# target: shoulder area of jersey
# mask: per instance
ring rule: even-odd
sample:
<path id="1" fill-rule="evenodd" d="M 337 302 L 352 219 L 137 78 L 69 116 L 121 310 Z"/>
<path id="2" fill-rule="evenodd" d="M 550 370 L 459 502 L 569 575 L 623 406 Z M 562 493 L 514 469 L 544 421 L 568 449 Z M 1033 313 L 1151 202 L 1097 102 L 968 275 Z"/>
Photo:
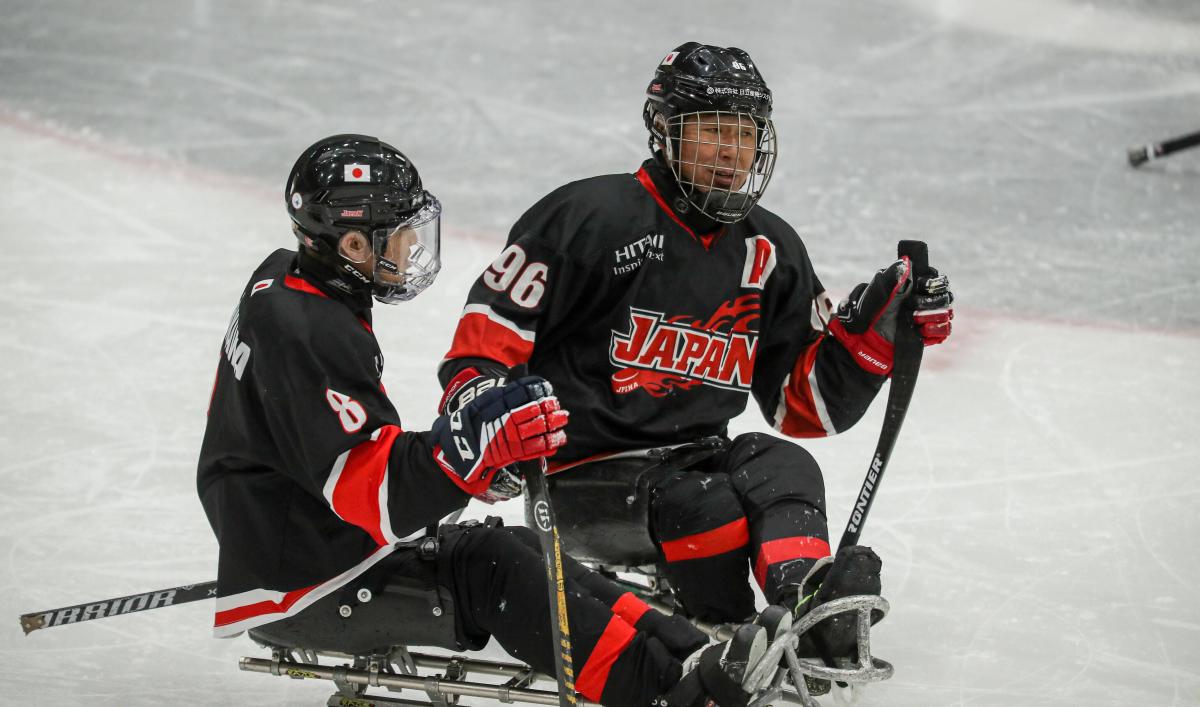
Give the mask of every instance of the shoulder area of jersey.
<path id="1" fill-rule="evenodd" d="M 782 242 L 793 242 L 802 243 L 802 238 L 796 230 L 787 220 L 766 208 L 761 203 L 756 205 L 741 222 L 745 229 L 776 237 Z"/>
<path id="2" fill-rule="evenodd" d="M 287 291 L 316 297 L 325 298 L 324 294 L 314 286 L 301 278 L 292 271 L 295 260 L 296 253 L 287 249 L 278 249 L 270 254 L 252 274 L 245 288 L 245 298 L 256 303 L 272 299 L 271 295 Z"/>
<path id="3" fill-rule="evenodd" d="M 530 209 L 530 213 L 564 209 L 576 213 L 588 214 L 626 204 L 626 200 L 644 190 L 631 173 L 598 175 L 569 182 L 551 191 Z"/>
<path id="4" fill-rule="evenodd" d="M 348 321 L 355 321 L 353 314 L 345 307 L 331 298 L 306 279 L 293 272 L 291 267 L 295 253 L 286 249 L 274 252 L 252 275 L 246 285 L 240 307 L 242 317 L 249 320 L 260 331 L 288 340 L 295 336 L 307 336 L 307 331 L 313 323 L 319 322 L 324 326 L 343 319 L 340 313 L 344 312 Z"/>
<path id="5" fill-rule="evenodd" d="M 570 182 L 553 190 L 528 209 L 514 226 L 515 230 L 534 235 L 551 247 L 577 257 L 584 257 L 575 247 L 599 240 L 603 241 L 613 231 L 623 234 L 628 230 L 631 213 L 639 194 L 645 191 L 631 174 L 608 174 Z"/>

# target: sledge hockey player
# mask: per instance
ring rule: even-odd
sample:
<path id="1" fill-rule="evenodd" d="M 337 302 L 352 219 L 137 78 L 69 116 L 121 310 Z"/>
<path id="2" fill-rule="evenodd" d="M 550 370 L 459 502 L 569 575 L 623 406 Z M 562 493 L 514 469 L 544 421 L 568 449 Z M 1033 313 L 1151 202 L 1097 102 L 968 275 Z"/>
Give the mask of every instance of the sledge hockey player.
<path id="1" fill-rule="evenodd" d="M 277 250 L 258 266 L 244 288 L 224 340 L 198 467 L 198 492 L 220 546 L 215 633 L 223 638 L 249 629 L 253 638 L 272 645 L 363 654 L 394 645 L 435 645 L 453 649 L 481 649 L 492 635 L 508 652 L 546 674 L 555 674 L 545 570 L 536 537 L 527 529 L 468 523 L 435 527 L 439 520 L 488 490 L 497 468 L 553 454 L 565 443 L 566 416 L 546 380 L 532 375 L 494 388 L 435 421 L 429 431 L 406 431 L 382 384 L 384 359 L 373 333 L 372 298 L 389 305 L 413 298 L 432 283 L 439 270 L 440 203 L 423 186 L 416 167 L 394 147 L 366 135 L 336 135 L 317 142 L 298 157 L 284 191 L 299 251 Z M 766 631 L 758 625 L 741 626 L 731 641 L 712 646 L 684 620 L 659 614 L 592 571 L 568 560 L 564 571 L 578 693 L 605 705 L 702 705 L 709 697 L 728 707 L 747 703 L 740 681 L 766 649 Z"/>
<path id="2" fill-rule="evenodd" d="M 912 277 L 907 257 L 891 264 L 854 289 L 834 315 L 801 239 L 783 219 L 757 205 L 772 175 L 777 153 L 771 91 L 746 51 L 688 42 L 665 55 L 647 89 L 644 116 L 652 155 L 635 173 L 600 176 L 564 185 L 535 204 L 513 225 L 506 246 L 472 286 L 449 351 L 439 370 L 445 411 L 502 381 L 508 367 L 527 361 L 532 372 L 549 380 L 572 418 L 570 439 L 550 463 L 552 496 L 567 551 L 600 561 L 643 542 L 686 612 L 705 621 L 745 621 L 755 613 L 748 568 L 770 604 L 784 605 L 798 617 L 832 597 L 880 593 L 880 561 L 870 547 L 849 547 L 808 576 L 816 563 L 830 555 L 823 478 L 815 460 L 801 445 L 762 433 L 727 438 L 728 422 L 743 411 L 751 393 L 773 428 L 790 437 L 821 437 L 846 430 L 862 416 L 892 370 L 894 337 L 902 304 L 908 299 L 925 345 L 941 343 L 950 333 L 952 295 L 932 296 Z M 837 616 L 818 625 L 805 649 L 811 655 L 849 656 L 854 648 L 854 622 Z M 673 448 L 677 463 L 663 463 L 663 448 Z"/>

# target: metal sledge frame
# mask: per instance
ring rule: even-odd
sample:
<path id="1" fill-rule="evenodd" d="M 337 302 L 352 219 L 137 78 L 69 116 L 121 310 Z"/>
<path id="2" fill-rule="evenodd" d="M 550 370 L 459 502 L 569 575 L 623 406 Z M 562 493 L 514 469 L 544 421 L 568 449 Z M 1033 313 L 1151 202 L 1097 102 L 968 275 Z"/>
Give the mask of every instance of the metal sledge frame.
<path id="1" fill-rule="evenodd" d="M 455 707 L 463 696 L 489 698 L 504 703 L 558 705 L 558 692 L 530 688 L 535 680 L 555 681 L 552 677 L 541 675 L 525 665 L 468 658 L 458 655 L 444 656 L 412 652 L 400 645 L 382 653 L 356 656 L 347 654 L 266 645 L 273 651 L 270 659 L 243 657 L 239 664 L 240 670 L 301 679 L 331 680 L 338 689 L 325 703 L 331 707 L 368 707 L 398 705 L 429 707 Z M 366 689 L 380 686 L 391 692 L 412 690 L 422 694 L 424 701 L 413 700 L 367 694 Z M 472 673 L 508 678 L 499 684 L 467 681 L 467 676 Z M 441 672 L 431 675 L 421 675 L 418 668 L 430 668 Z M 320 657 L 331 659 L 341 664 L 321 665 Z M 579 704 L 585 707 L 600 707 L 580 699 Z"/>
<path id="2" fill-rule="evenodd" d="M 301 679 L 329 680 L 338 688 L 325 704 L 330 707 L 383 707 L 393 705 L 412 707 L 456 707 L 462 697 L 490 698 L 506 704 L 521 703 L 557 706 L 559 698 L 557 691 L 531 688 L 535 681 L 555 682 L 554 677 L 540 674 L 526 665 L 470 658 L 459 655 L 444 656 L 413 652 L 400 645 L 382 653 L 360 655 L 263 645 L 273 650 L 271 659 L 242 657 L 240 670 Z M 775 639 L 760 663 L 750 673 L 746 682 L 758 694 L 749 707 L 763 707 L 779 701 L 796 703 L 804 707 L 821 707 L 809 689 L 810 680 L 825 680 L 849 685 L 851 689 L 890 678 L 895 670 L 891 664 L 872 655 L 870 640 L 872 610 L 886 615 L 890 608 L 887 600 L 877 596 L 852 596 L 829 601 L 806 614 L 784 637 Z M 858 659 L 831 667 L 818 660 L 797 656 L 798 637 L 824 619 L 846 612 L 856 613 Z M 618 576 L 617 581 L 639 595 L 658 610 L 671 611 L 669 589 L 643 568 L 619 568 L 623 571 L 647 576 L 646 585 Z M 393 693 L 409 689 L 421 694 L 423 701 L 366 694 L 371 687 L 382 687 Z M 697 624 L 700 629 L 720 641 L 730 637 L 733 627 L 726 624 Z M 504 683 L 471 682 L 466 679 L 471 673 L 506 678 Z M 597 707 L 581 698 L 578 704 L 584 707 Z M 341 664 L 320 664 L 321 657 Z M 420 668 L 436 671 L 430 675 L 421 675 Z M 786 664 L 788 669 L 773 670 L 774 666 Z"/>
<path id="3" fill-rule="evenodd" d="M 872 656 L 870 646 L 871 613 L 874 609 L 886 616 L 891 606 L 882 597 L 871 595 L 859 595 L 830 600 L 812 610 L 793 626 L 786 636 L 775 640 L 757 666 L 751 670 L 744 684 L 761 693 L 751 702 L 749 707 L 763 707 L 778 698 L 796 700 L 804 707 L 821 707 L 810 693 L 806 677 L 848 684 L 853 688 L 891 678 L 895 668 L 888 662 Z M 800 635 L 809 630 L 819 622 L 836 614 L 851 611 L 856 613 L 858 657 L 856 661 L 843 661 L 836 667 L 830 667 L 815 659 L 799 657 L 796 652 Z M 772 667 L 786 661 L 788 668 L 771 674 Z M 789 682 L 797 692 L 791 696 L 783 685 Z"/>
<path id="4" fill-rule="evenodd" d="M 469 658 L 460 655 L 444 656 L 412 652 L 402 645 L 378 654 L 357 656 L 341 653 L 283 648 L 262 643 L 272 650 L 272 659 L 241 658 L 241 670 L 300 678 L 332 680 L 339 690 L 327 701 L 328 706 L 367 707 L 402 704 L 411 707 L 457 707 L 462 696 L 488 698 L 504 703 L 559 705 L 559 691 L 530 688 L 536 680 L 556 684 L 555 676 L 539 674 L 526 665 Z M 888 614 L 889 602 L 878 596 L 854 596 L 831 600 L 812 610 L 793 626 L 789 633 L 773 642 L 760 664 L 753 669 L 745 684 L 758 694 L 749 707 L 763 707 L 777 701 L 797 703 L 804 707 L 820 707 L 809 687 L 820 679 L 856 687 L 892 677 L 893 665 L 870 654 L 871 611 Z M 833 668 L 814 658 L 801 658 L 796 654 L 800 635 L 826 618 L 848 612 L 856 613 L 858 656 L 854 661 L 844 660 Z M 582 562 L 634 594 L 655 609 L 670 614 L 678 610 L 672 590 L 655 565 L 622 564 L 619 558 L 616 564 L 586 560 Z M 729 640 L 738 626 L 731 624 L 710 624 L 692 619 L 696 627 L 717 641 Z M 424 701 L 370 695 L 365 691 L 374 686 L 397 692 L 410 689 L 421 693 Z M 472 673 L 508 678 L 501 684 L 470 682 L 465 678 Z M 343 662 L 340 666 L 321 665 L 317 659 L 322 656 Z M 579 697 L 578 707 L 599 707 Z M 417 668 L 441 671 L 424 677 Z M 786 663 L 787 669 L 772 669 Z"/>

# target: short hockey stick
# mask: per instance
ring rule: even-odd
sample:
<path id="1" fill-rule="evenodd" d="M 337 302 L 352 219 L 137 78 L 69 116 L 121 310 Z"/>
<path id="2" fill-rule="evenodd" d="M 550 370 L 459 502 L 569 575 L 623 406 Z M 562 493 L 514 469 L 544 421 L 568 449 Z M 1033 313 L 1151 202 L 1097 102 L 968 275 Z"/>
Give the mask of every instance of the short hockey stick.
<path id="1" fill-rule="evenodd" d="M 883 425 L 872 460 L 843 535 L 839 544 L 839 549 L 858 544 L 862 529 L 876 494 L 912 398 L 923 355 L 924 343 L 909 317 L 905 316 L 897 327 L 894 355 L 894 364 Z M 910 257 L 914 279 L 929 276 L 928 253 L 926 243 L 919 241 L 899 241 L 898 255 Z"/>
<path id="2" fill-rule="evenodd" d="M 560 707 L 573 707 L 577 701 L 564 581 L 561 545 L 550 499 L 545 473 L 546 463 L 544 459 L 518 463 L 518 468 L 526 482 L 526 494 L 527 514 L 534 522 L 534 530 L 538 534 L 547 570 L 548 587 L 551 613 L 551 635 L 556 647 L 554 655 Z M 519 364 L 510 370 L 509 381 L 528 375 L 528 364 Z"/>
<path id="3" fill-rule="evenodd" d="M 1128 161 L 1131 166 L 1136 168 L 1145 163 L 1171 154 L 1180 151 L 1200 145 L 1200 131 L 1197 131 L 1157 143 L 1131 148 L 1127 152 Z"/>
<path id="4" fill-rule="evenodd" d="M 21 627 L 27 635 L 35 630 L 171 606 L 216 597 L 216 581 L 186 585 L 99 601 L 24 614 L 20 616 Z"/>

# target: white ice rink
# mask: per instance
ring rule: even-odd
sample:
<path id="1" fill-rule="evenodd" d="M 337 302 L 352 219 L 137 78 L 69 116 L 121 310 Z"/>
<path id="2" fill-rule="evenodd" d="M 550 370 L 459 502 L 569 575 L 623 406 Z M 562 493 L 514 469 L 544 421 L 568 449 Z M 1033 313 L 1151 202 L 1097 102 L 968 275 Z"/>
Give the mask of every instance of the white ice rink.
<path id="1" fill-rule="evenodd" d="M 445 205 L 444 274 L 421 299 L 376 312 L 376 330 L 387 359 L 385 382 L 411 429 L 427 427 L 439 392 L 434 376 L 470 281 L 499 248 L 509 223 L 546 191 L 572 178 L 635 169 L 645 152 L 641 95 L 660 56 L 687 39 L 745 47 L 776 92 L 781 161 L 763 203 L 798 227 L 827 285 L 842 292 L 892 258 L 898 238 L 923 238 L 959 296 L 953 339 L 927 353 L 916 396 L 862 540 L 880 552 L 892 615 L 875 630 L 875 650 L 896 665 L 896 677 L 864 695 L 862 706 L 1200 706 L 1200 149 L 1131 171 L 1123 161 L 1126 146 L 1200 129 L 1200 6 L 1193 0 L 883 0 L 716 3 L 505 3 L 109 2 L 0 0 L 0 325 L 0 617 L 0 703 L 65 705 L 323 705 L 329 686 L 239 672 L 238 656 L 265 654 L 247 639 L 213 640 L 210 601 L 21 635 L 18 614 L 215 578 L 216 546 L 194 491 L 195 466 L 219 344 L 238 292 L 262 256 L 292 241 L 282 200 L 282 183 L 298 151 L 331 132 L 376 133 L 408 152 Z M 826 469 L 833 536 L 838 537 L 877 438 L 883 395 L 865 419 L 841 437 L 805 443 Z M 752 411 L 735 421 L 734 433 L 766 426 Z"/>

